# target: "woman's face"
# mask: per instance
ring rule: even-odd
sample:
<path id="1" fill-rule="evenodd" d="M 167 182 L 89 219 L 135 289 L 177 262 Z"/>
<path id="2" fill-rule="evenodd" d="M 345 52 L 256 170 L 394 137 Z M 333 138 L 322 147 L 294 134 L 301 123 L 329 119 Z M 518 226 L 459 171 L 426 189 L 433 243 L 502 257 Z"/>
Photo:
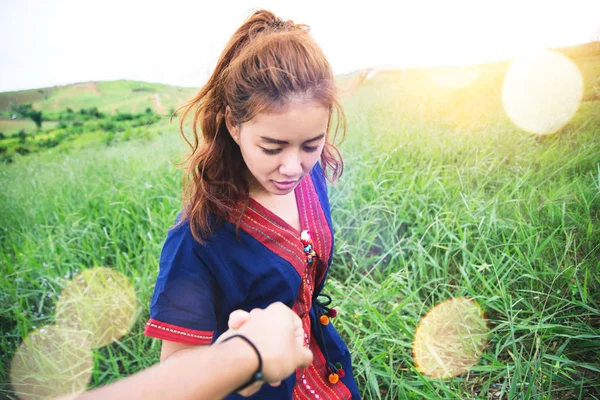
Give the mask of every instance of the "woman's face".
<path id="1" fill-rule="evenodd" d="M 256 115 L 253 119 L 236 127 L 227 125 L 233 139 L 239 145 L 242 156 L 249 171 L 254 179 L 250 186 L 250 193 L 285 195 L 293 191 L 303 177 L 309 174 L 322 153 L 329 120 L 329 110 L 318 103 L 302 103 L 290 106 L 278 113 L 265 113 Z"/>

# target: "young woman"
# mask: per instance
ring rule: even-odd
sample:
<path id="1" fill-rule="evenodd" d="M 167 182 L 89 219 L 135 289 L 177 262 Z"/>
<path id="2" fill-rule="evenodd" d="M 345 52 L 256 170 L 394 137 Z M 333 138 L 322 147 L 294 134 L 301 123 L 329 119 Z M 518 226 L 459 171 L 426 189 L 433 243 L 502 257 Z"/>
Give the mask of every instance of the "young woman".
<path id="1" fill-rule="evenodd" d="M 337 117 L 336 134 L 340 123 L 345 133 L 345 117 L 337 100 L 333 72 L 322 51 L 309 35 L 307 26 L 280 20 L 270 12 L 259 9 L 235 33 L 225 48 L 209 81 L 183 109 L 180 126 L 183 135 L 183 120 L 193 111 L 193 130 L 184 208 L 175 225 L 169 232 L 161 255 L 160 268 L 145 334 L 163 340 L 161 360 L 199 345 L 211 344 L 226 330 L 229 312 L 237 309 L 252 310 L 279 300 L 293 309 L 302 320 L 305 344 L 314 354 L 313 362 L 278 384 L 264 385 L 256 384 L 241 391 L 240 395 L 263 399 L 359 399 L 359 394 L 352 372 L 351 359 L 347 348 L 328 319 L 335 317 L 335 310 L 328 307 L 330 299 L 322 294 L 333 251 L 333 232 L 325 176 L 337 179 L 344 169 L 341 157 L 332 143 L 330 132 L 335 110 Z"/>

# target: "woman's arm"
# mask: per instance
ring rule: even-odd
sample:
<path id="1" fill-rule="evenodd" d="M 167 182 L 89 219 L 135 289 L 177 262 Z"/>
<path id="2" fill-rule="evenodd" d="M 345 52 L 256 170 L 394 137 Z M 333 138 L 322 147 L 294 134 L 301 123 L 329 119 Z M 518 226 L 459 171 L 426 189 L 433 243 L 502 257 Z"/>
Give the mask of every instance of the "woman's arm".
<path id="1" fill-rule="evenodd" d="M 106 386 L 83 394 L 76 398 L 81 400 L 128 399 L 196 399 L 201 400 L 222 398 L 250 379 L 258 367 L 258 357 L 250 345 L 240 338 L 234 338 L 228 341 L 210 346 L 184 351 L 180 354 L 137 374 Z M 239 329 L 226 332 L 224 338 L 236 333 L 244 335 L 256 346 L 261 356 L 263 364 L 262 372 L 266 382 L 277 382 L 286 378 L 298 368 L 310 365 L 312 361 L 312 353 L 302 345 L 302 326 L 299 317 L 282 303 L 274 303 L 264 310 L 256 309 L 250 312 L 250 317 Z"/>
<path id="2" fill-rule="evenodd" d="M 200 350 L 209 346 L 205 345 L 191 345 L 174 342 L 166 340 L 162 340 L 161 349 L 160 361 L 163 362 L 167 360 L 167 359 L 175 354 L 180 354 L 187 351 L 194 350 Z"/>

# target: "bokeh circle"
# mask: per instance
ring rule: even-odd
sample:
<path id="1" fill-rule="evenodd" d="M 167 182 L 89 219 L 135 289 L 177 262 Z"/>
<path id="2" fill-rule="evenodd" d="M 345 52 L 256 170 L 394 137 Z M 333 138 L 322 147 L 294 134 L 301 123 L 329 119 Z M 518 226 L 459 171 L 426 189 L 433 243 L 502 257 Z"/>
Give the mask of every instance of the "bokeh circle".
<path id="1" fill-rule="evenodd" d="M 95 267 L 83 271 L 72 279 L 63 290 L 56 306 L 56 323 L 88 334 L 93 349 L 98 348 L 109 344 L 120 338 L 130 330 L 134 321 L 137 306 L 135 292 L 132 284 L 123 274 L 109 268 L 101 267 Z"/>
<path id="2" fill-rule="evenodd" d="M 450 378 L 461 374 L 467 371 L 477 363 L 482 354 L 487 342 L 488 329 L 483 310 L 472 300 L 467 298 L 452 298 L 437 305 L 422 318 L 417 328 L 413 345 L 413 356 L 416 368 L 422 373 L 433 378 Z"/>
<path id="3" fill-rule="evenodd" d="M 43 327 L 33 331 L 25 338 L 13 357 L 11 362 L 10 381 L 14 391 L 22 400 L 53 398 L 60 395 L 67 395 L 63 399 L 73 398 L 85 390 L 91 377 L 93 365 L 93 355 L 87 335 L 67 327 L 53 325 Z"/>
<path id="4" fill-rule="evenodd" d="M 503 85 L 502 98 L 504 110 L 513 123 L 528 132 L 540 134 L 547 134 L 555 132 L 566 124 L 573 116 L 579 107 L 583 94 L 583 81 L 578 68 L 570 59 L 563 55 L 552 51 L 544 50 L 513 60 L 506 73 Z"/>

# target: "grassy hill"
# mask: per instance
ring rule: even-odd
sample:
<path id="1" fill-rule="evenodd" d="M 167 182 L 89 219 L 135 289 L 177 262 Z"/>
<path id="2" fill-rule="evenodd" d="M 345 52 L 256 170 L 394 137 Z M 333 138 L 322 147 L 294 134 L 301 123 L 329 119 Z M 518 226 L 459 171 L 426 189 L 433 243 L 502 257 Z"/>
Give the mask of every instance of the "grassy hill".
<path id="1" fill-rule="evenodd" d="M 113 81 L 87 82 L 55 87 L 0 93 L 0 113 L 9 113 L 11 104 L 33 103 L 34 108 L 50 113 L 61 111 L 67 108 L 78 110 L 82 108 L 97 107 L 100 111 L 112 114 L 119 112 L 129 112 L 133 113 L 142 111 L 149 107 L 158 113 L 166 113 L 184 103 L 195 93 L 198 89 L 172 86 L 161 84 L 123 80 Z"/>
<path id="2" fill-rule="evenodd" d="M 80 83 L 52 88 L 0 93 L 0 141 L 0 162 L 12 162 L 15 154 L 26 155 L 56 147 L 63 150 L 68 150 L 74 146 L 78 148 L 99 143 L 113 143 L 138 137 L 148 137 L 150 131 L 142 129 L 162 119 L 166 120 L 172 111 L 187 101 L 196 93 L 198 89 L 178 87 L 153 83 L 120 80 L 114 81 Z M 40 130 L 31 120 L 15 118 L 11 106 L 30 102 L 35 110 L 41 110 L 44 119 Z"/>
<path id="3" fill-rule="evenodd" d="M 112 81 L 86 82 L 69 85 L 0 93 L 0 113 L 8 117 L 11 104 L 32 103 L 35 109 L 44 111 L 51 118 L 56 113 L 70 108 L 76 111 L 96 106 L 100 111 L 110 114 L 121 112 L 137 113 L 150 107 L 155 113 L 164 114 L 180 106 L 197 92 L 197 88 L 177 87 L 163 84 L 124 80 Z M 600 99 L 600 83 L 597 78 L 600 71 L 600 41 L 580 45 L 554 49 L 572 59 L 579 68 L 585 83 L 584 100 Z M 411 87 L 421 93 L 423 89 L 436 89 L 434 84 L 427 87 L 422 86 L 425 81 L 431 81 L 429 72 L 433 71 L 438 74 L 453 74 L 454 67 L 438 67 L 437 68 L 421 69 L 417 68 L 383 72 L 394 80 L 403 80 L 410 95 Z M 478 79 L 476 84 L 489 87 L 502 81 L 508 62 L 500 62 L 490 64 L 475 66 L 482 74 L 483 79 Z M 352 91 L 352 85 L 356 80 L 357 73 L 338 76 L 338 82 Z"/>
<path id="4" fill-rule="evenodd" d="M 413 69 L 381 72 L 359 85 L 352 74 L 339 81 L 350 89 L 342 100 L 348 123 L 347 140 L 339 146 L 345 162 L 344 176 L 329 189 L 333 226 L 336 236 L 332 265 L 324 293 L 331 295 L 339 316 L 331 321 L 348 345 L 363 399 L 600 399 L 600 164 L 600 100 L 597 95 L 600 72 L 600 54 L 596 43 L 561 50 L 577 64 L 584 80 L 584 99 L 573 118 L 557 132 L 544 136 L 528 133 L 509 121 L 502 107 L 502 85 L 508 62 L 462 68 Z M 92 388 L 134 373 L 159 361 L 160 343 L 143 335 L 164 239 L 181 208 L 181 173 L 178 163 L 185 148 L 176 126 L 169 125 L 164 115 L 124 101 L 118 94 L 147 99 L 158 86 L 136 82 L 97 83 L 102 94 L 114 83 L 114 94 L 101 96 L 94 88 L 58 88 L 46 97 L 28 91 L 19 98 L 29 98 L 38 107 L 57 107 L 58 125 L 1 140 L 0 145 L 13 162 L 0 166 L 0 301 L 0 398 L 17 398 L 9 384 L 11 360 L 27 336 L 56 323 L 60 297 L 79 272 L 101 265 L 121 273 L 131 282 L 139 302 L 135 321 L 127 336 L 93 351 Z M 455 297 L 468 297 L 478 303 L 487 315 L 490 330 L 484 354 L 468 372 L 451 379 L 430 379 L 418 370 L 411 352 L 419 320 L 435 305 Z M 465 78 L 472 79 L 468 85 L 440 85 Z M 60 107 L 74 105 L 70 113 Z"/>

